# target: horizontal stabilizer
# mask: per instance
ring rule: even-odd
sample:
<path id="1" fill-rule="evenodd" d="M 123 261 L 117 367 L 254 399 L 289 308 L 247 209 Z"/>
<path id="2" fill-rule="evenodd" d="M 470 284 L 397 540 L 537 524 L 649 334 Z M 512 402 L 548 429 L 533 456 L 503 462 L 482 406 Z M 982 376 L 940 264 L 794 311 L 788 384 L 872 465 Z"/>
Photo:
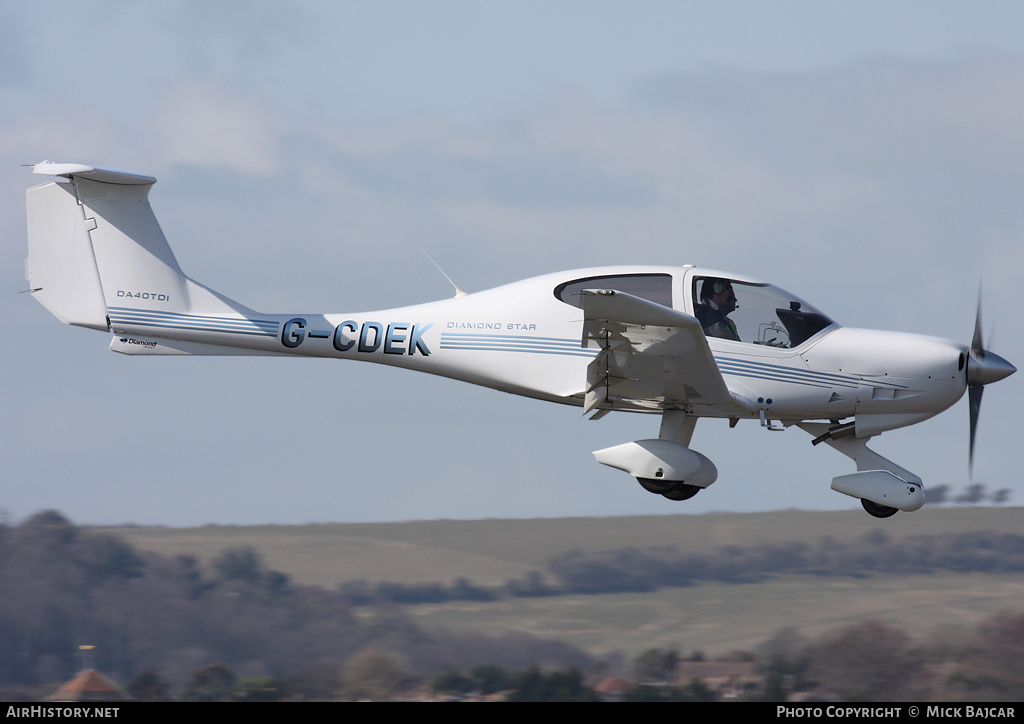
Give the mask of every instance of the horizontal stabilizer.
<path id="1" fill-rule="evenodd" d="M 86 178 L 103 183 L 126 185 L 150 185 L 156 182 L 156 178 L 150 176 L 122 170 L 89 166 L 80 164 L 60 163 L 52 163 L 47 161 L 34 165 L 33 173 L 67 178 L 76 177 Z"/>

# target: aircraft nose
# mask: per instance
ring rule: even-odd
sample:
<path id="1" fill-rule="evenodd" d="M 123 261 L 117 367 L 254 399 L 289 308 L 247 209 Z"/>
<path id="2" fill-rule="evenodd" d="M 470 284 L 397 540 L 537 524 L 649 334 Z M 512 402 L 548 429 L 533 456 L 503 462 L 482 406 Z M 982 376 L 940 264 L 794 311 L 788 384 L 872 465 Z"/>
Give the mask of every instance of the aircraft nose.
<path id="1" fill-rule="evenodd" d="M 1016 372 L 1016 368 L 1006 360 L 995 353 L 985 350 L 982 355 L 969 354 L 967 373 L 967 381 L 969 385 L 986 385 L 1003 379 Z"/>

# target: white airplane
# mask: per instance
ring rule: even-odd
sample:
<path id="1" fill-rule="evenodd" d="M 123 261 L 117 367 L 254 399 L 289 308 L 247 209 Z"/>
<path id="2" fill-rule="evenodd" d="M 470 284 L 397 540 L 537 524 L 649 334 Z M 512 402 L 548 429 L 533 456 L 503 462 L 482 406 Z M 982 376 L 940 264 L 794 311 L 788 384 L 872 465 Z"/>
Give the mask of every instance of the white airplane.
<path id="1" fill-rule="evenodd" d="M 854 460 L 857 472 L 833 478 L 832 489 L 860 499 L 866 511 L 877 518 L 919 509 L 925 500 L 921 479 L 866 447 L 869 440 L 880 433 L 926 420 L 949 407 L 969 390 L 971 458 L 983 386 L 1011 375 L 1016 367 L 982 347 L 979 315 L 972 345 L 902 333 L 844 328 L 792 294 L 747 276 L 693 267 L 607 267 L 552 274 L 433 303 L 366 313 L 324 314 L 265 314 L 249 309 L 186 277 L 179 267 L 147 200 L 155 178 L 114 169 L 42 162 L 33 171 L 53 179 L 27 191 L 29 255 L 26 274 L 34 297 L 63 322 L 112 333 L 111 350 L 131 355 L 289 355 L 361 360 L 409 368 L 534 398 L 582 407 L 595 420 L 615 410 L 661 415 L 660 435 L 594 452 L 597 461 L 635 476 L 644 488 L 672 500 L 688 499 L 717 480 L 717 469 L 710 459 L 688 447 L 698 417 L 753 419 L 771 431 L 795 425 Z"/>

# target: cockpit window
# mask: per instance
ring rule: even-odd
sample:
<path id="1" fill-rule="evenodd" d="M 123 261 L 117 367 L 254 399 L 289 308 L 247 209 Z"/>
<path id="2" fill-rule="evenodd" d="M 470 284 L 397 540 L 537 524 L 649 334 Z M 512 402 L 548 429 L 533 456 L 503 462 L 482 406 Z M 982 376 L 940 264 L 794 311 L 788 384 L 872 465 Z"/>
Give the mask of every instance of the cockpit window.
<path id="1" fill-rule="evenodd" d="M 582 289 L 612 289 L 626 293 L 672 308 L 672 276 L 668 274 L 651 273 L 653 274 L 625 274 L 589 277 L 559 284 L 554 290 L 555 297 L 569 305 L 582 308 Z"/>
<path id="2" fill-rule="evenodd" d="M 753 344 L 785 348 L 795 347 L 835 323 L 819 311 L 791 294 L 771 285 L 746 283 L 718 277 L 697 277 L 694 282 L 693 291 L 695 315 L 700 322 L 707 336 Z"/>

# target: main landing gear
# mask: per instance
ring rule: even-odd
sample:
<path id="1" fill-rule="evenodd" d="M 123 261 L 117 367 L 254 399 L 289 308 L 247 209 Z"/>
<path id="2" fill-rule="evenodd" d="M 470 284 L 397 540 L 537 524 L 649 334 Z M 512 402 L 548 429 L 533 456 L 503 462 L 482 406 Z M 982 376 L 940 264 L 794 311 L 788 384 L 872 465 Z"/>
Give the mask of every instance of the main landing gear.
<path id="1" fill-rule="evenodd" d="M 881 505 L 865 498 L 861 499 L 862 506 L 866 512 L 877 518 L 887 518 L 892 516 L 899 512 L 897 508 Z"/>
<path id="2" fill-rule="evenodd" d="M 696 495 L 702 488 L 695 485 L 690 485 L 676 481 L 666 481 L 648 478 L 636 477 L 637 480 L 645 490 L 655 494 L 659 494 L 670 500 L 677 501 L 681 501 L 689 499 Z"/>
<path id="3" fill-rule="evenodd" d="M 644 489 L 674 501 L 682 501 L 693 497 L 702 489 L 712 484 L 717 478 L 717 469 L 711 460 L 688 447 L 697 418 L 689 416 L 682 410 L 672 409 L 663 413 L 659 438 L 636 441 L 597 451 L 593 454 L 598 462 L 629 473 L 634 476 Z"/>

